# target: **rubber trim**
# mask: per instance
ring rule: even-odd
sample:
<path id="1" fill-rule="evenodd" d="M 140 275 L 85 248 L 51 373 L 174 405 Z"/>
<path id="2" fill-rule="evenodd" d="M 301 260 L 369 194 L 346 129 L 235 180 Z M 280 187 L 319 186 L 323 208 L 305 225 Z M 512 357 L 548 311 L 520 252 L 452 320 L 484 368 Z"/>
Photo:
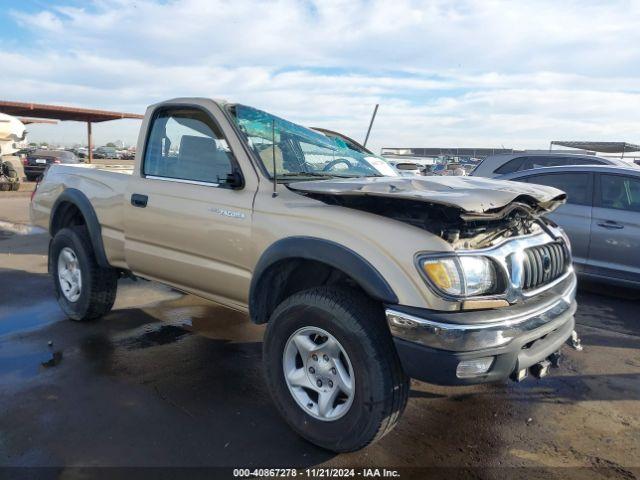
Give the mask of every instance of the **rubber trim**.
<path id="1" fill-rule="evenodd" d="M 85 220 L 86 225 L 97 262 L 100 267 L 109 268 L 110 266 L 107 259 L 102 239 L 101 226 L 92 205 L 86 195 L 79 190 L 72 188 L 66 188 L 56 200 L 51 211 L 49 227 L 49 232 L 53 237 L 54 225 L 54 220 L 61 205 L 66 202 L 73 204 L 79 209 Z"/>

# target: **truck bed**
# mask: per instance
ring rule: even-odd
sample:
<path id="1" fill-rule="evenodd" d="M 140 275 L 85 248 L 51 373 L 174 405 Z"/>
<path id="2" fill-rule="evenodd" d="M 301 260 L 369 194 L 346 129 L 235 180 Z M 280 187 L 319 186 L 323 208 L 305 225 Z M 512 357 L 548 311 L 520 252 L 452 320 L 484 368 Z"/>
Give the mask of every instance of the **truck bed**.
<path id="1" fill-rule="evenodd" d="M 46 180 L 41 183 L 37 189 L 32 203 L 31 214 L 32 223 L 48 230 L 50 213 L 57 198 L 67 189 L 77 189 L 87 197 L 94 209 L 101 226 L 105 250 L 110 264 L 116 267 L 126 268 L 124 256 L 124 227 L 123 204 L 128 178 L 133 172 L 133 167 L 126 165 L 90 165 L 86 164 L 72 165 L 51 165 L 46 174 Z"/>

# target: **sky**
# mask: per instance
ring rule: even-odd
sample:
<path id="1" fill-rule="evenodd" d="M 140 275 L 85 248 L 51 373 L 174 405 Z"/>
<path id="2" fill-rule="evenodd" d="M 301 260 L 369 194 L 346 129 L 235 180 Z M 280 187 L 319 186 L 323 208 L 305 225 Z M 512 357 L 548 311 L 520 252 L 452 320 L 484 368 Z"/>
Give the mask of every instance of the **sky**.
<path id="1" fill-rule="evenodd" d="M 608 140 L 640 143 L 640 1 L 535 1 L 287 0 L 112 0 L 90 1 L 0 0 L 0 99 L 47 103 L 142 113 L 148 105 L 173 97 L 198 96 L 221 98 L 261 108 L 298 123 L 338 130 L 362 142 L 375 103 L 381 104 L 370 139 L 370 147 L 478 147 L 547 148 L 551 140 Z M 28 125 L 29 140 L 68 143 L 85 142 L 85 124 L 65 122 L 55 125 Z M 96 144 L 120 139 L 135 144 L 139 121 L 114 121 L 94 126 Z"/>

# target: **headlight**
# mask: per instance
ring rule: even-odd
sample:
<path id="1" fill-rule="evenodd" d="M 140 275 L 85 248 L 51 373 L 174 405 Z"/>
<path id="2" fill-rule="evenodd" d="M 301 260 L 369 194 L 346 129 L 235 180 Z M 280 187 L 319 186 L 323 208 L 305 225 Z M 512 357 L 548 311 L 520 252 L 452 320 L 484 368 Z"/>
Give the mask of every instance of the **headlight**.
<path id="1" fill-rule="evenodd" d="M 498 293 L 500 282 L 494 263 L 488 258 L 480 256 L 453 256 L 436 258 L 423 257 L 418 260 L 419 267 L 426 276 L 431 284 L 447 295 L 458 297 L 468 297 Z"/>

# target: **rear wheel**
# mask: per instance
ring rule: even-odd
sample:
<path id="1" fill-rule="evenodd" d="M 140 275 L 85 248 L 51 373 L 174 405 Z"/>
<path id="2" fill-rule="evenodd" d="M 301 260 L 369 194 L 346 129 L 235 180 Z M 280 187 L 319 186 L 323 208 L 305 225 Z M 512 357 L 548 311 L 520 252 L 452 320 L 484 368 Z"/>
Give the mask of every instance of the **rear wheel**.
<path id="1" fill-rule="evenodd" d="M 406 405 L 409 387 L 408 379 L 402 370 L 380 306 L 361 293 L 347 288 L 319 287 L 293 295 L 277 307 L 270 319 L 264 341 L 264 360 L 265 376 L 274 401 L 281 414 L 294 430 L 312 443 L 333 451 L 342 452 L 357 450 L 379 439 L 393 429 Z"/>
<path id="2" fill-rule="evenodd" d="M 111 310 L 116 297 L 118 273 L 114 268 L 102 268 L 97 264 L 86 227 L 82 226 L 73 226 L 59 231 L 55 236 L 50 246 L 49 259 L 49 269 L 53 276 L 56 296 L 62 309 L 69 318 L 79 321 L 92 320 L 102 316 Z"/>

